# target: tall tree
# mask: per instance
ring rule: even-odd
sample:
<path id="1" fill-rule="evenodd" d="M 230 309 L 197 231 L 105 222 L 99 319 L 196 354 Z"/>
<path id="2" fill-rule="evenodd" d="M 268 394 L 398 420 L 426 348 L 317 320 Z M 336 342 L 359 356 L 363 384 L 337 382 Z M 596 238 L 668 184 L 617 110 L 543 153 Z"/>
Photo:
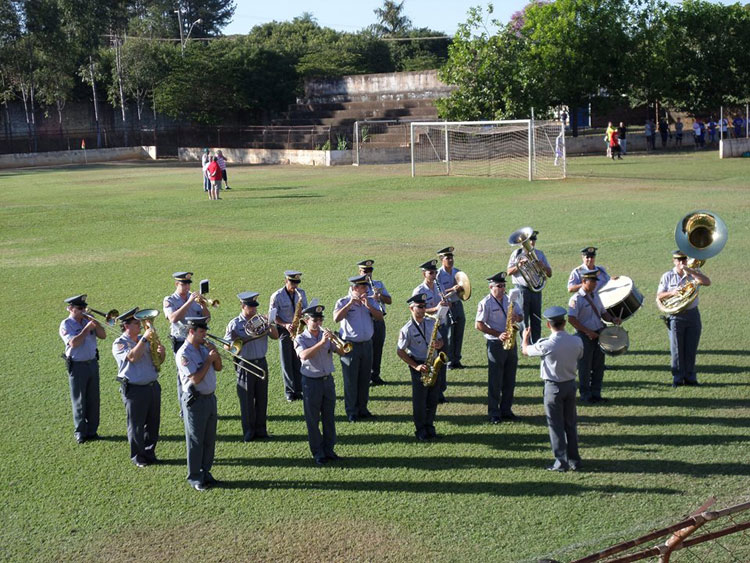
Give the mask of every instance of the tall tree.
<path id="1" fill-rule="evenodd" d="M 373 26 L 376 33 L 382 36 L 392 36 L 402 34 L 411 29 L 412 22 L 407 16 L 403 14 L 404 0 L 400 2 L 395 2 L 392 0 L 384 0 L 383 7 L 374 9 L 374 12 L 379 21 Z"/>

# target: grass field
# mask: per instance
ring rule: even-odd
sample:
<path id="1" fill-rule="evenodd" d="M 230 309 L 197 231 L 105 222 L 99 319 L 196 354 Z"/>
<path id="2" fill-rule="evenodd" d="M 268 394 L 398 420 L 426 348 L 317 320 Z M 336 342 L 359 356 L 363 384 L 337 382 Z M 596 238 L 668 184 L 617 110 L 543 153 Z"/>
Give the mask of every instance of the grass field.
<path id="1" fill-rule="evenodd" d="M 678 519 L 716 494 L 722 507 L 750 498 L 750 400 L 747 271 L 750 248 L 750 166 L 746 159 L 720 161 L 715 154 L 636 156 L 615 163 L 600 157 L 571 159 L 567 181 L 533 183 L 482 178 L 408 178 L 406 168 L 232 167 L 229 172 L 233 190 L 216 203 L 204 200 L 198 166 L 173 163 L 127 163 L 0 172 L 0 262 L 8 301 L 2 318 L 2 461 L 0 558 L 10 560 L 201 560 L 522 561 L 549 554 L 565 561 Z M 128 460 L 124 408 L 119 396 L 110 338 L 101 344 L 102 441 L 75 445 L 68 391 L 57 328 L 65 314 L 63 297 L 86 292 L 94 308 L 161 307 L 162 298 L 173 291 L 171 272 L 188 269 L 211 281 L 212 296 L 223 302 L 213 313 L 212 330 L 219 333 L 238 311 L 237 291 L 260 290 L 263 313 L 286 268 L 302 269 L 304 289 L 329 307 L 345 293 L 357 260 L 375 259 L 375 278 L 383 279 L 392 295 L 383 374 L 389 385 L 372 390 L 370 405 L 377 422 L 345 423 L 342 398 L 337 403 L 338 453 L 347 458 L 334 467 L 315 468 L 309 455 L 301 404 L 284 401 L 276 343 L 269 345 L 271 442 L 242 443 L 234 376 L 228 367 L 220 374 L 218 446 L 214 475 L 227 485 L 199 495 L 186 484 L 184 432 L 178 414 L 172 357 L 162 367 L 163 402 L 159 465 L 137 470 Z M 544 292 L 544 305 L 565 304 L 567 275 L 580 261 L 580 247 L 599 246 L 598 262 L 613 274 L 630 275 L 646 298 L 643 309 L 626 324 L 632 344 L 629 354 L 609 360 L 603 391 L 611 403 L 578 408 L 584 473 L 551 474 L 542 470 L 551 458 L 536 360 L 521 359 L 514 409 L 522 423 L 487 425 L 485 340 L 472 328 L 477 302 L 487 293 L 483 279 L 506 266 L 511 231 L 532 224 L 555 272 Z M 413 437 L 408 370 L 394 354 L 397 332 L 409 316 L 404 301 L 422 278 L 417 266 L 448 244 L 456 247 L 456 266 L 467 272 L 476 289 L 467 307 L 464 361 L 471 369 L 449 373 L 448 403 L 439 408 L 436 424 L 442 440 L 418 444 Z M 704 267 L 714 284 L 700 293 L 704 329 L 698 358 L 701 387 L 671 389 L 667 333 L 652 301 L 660 275 L 670 267 L 674 225 L 687 211 L 708 208 L 721 215 L 731 230 L 725 250 Z M 748 535 L 726 552 L 715 547 L 704 561 L 750 560 Z M 168 327 L 162 315 L 155 325 L 165 341 Z M 337 365 L 337 392 L 344 393 Z"/>

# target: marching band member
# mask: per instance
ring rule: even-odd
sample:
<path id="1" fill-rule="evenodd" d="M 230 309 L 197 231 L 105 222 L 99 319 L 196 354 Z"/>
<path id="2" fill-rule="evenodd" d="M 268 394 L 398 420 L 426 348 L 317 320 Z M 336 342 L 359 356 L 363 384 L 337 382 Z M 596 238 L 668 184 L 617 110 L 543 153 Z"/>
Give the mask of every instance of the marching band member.
<path id="1" fill-rule="evenodd" d="M 348 295 L 337 301 L 334 310 L 334 322 L 340 323 L 341 336 L 344 340 L 352 343 L 352 351 L 341 357 L 344 385 L 345 409 L 349 422 L 360 420 L 374 417 L 367 408 L 369 397 L 369 386 L 371 374 L 373 350 L 372 339 L 374 332 L 374 321 L 383 320 L 383 314 L 375 300 L 367 297 L 368 280 L 366 275 L 349 277 L 350 289 Z"/>
<path id="2" fill-rule="evenodd" d="M 580 394 L 582 400 L 590 404 L 608 401 L 601 396 L 602 384 L 605 367 L 605 354 L 598 344 L 599 334 L 604 327 L 603 320 L 619 325 L 621 320 L 612 316 L 604 307 L 596 290 L 597 284 L 598 270 L 586 270 L 581 273 L 582 283 L 581 287 L 575 295 L 570 298 L 568 312 L 569 322 L 576 330 L 584 345 L 583 355 L 578 363 Z"/>
<path id="3" fill-rule="evenodd" d="M 188 329 L 186 340 L 178 351 L 175 358 L 179 371 L 183 393 L 181 403 L 185 430 L 187 450 L 188 482 L 196 491 L 203 491 L 211 486 L 219 483 L 210 472 L 214 460 L 217 420 L 217 403 L 215 395 L 217 380 L 216 371 L 221 371 L 222 367 L 221 357 L 215 347 L 206 338 L 208 317 L 188 317 L 184 319 Z"/>
<path id="4" fill-rule="evenodd" d="M 478 303 L 475 328 L 484 334 L 487 344 L 488 370 L 488 414 L 491 424 L 499 424 L 503 420 L 516 421 L 520 419 L 512 411 L 518 359 L 516 343 L 507 351 L 503 344 L 516 337 L 507 332 L 508 314 L 510 302 L 505 292 L 506 284 L 504 271 L 487 278 L 490 293 Z M 516 323 L 522 321 L 522 315 L 515 310 L 511 322 Z"/>
<path id="5" fill-rule="evenodd" d="M 524 307 L 524 325 L 531 328 L 531 338 L 534 343 L 541 337 L 541 320 L 542 293 L 532 291 L 519 271 L 518 264 L 529 259 L 524 247 L 520 247 L 513 251 L 508 262 L 507 275 L 512 276 L 512 281 L 515 287 L 520 288 L 522 294 Z M 548 278 L 552 276 L 552 270 L 544 254 L 541 250 L 536 249 L 536 242 L 539 232 L 534 230 L 529 240 Z"/>
<path id="6" fill-rule="evenodd" d="M 307 308 L 308 303 L 305 291 L 299 288 L 302 273 L 295 270 L 288 270 L 284 272 L 285 278 L 285 285 L 271 295 L 269 309 L 275 309 L 277 313 L 276 321 L 279 326 L 279 340 L 280 360 L 284 385 L 286 400 L 291 402 L 302 398 L 300 363 L 299 359 L 294 351 L 293 337 L 290 333 L 295 312 L 299 306 L 301 310 Z"/>
<path id="7" fill-rule="evenodd" d="M 246 361 L 266 373 L 266 377 L 262 379 L 242 365 L 241 361 L 235 361 L 234 365 L 237 376 L 237 392 L 240 404 L 243 441 L 249 442 L 257 438 L 268 438 L 267 423 L 268 388 L 268 366 L 266 356 L 269 336 L 273 339 L 278 339 L 279 335 L 275 324 L 269 323 L 263 334 L 254 334 L 247 329 L 251 320 L 256 316 L 258 304 L 257 298 L 260 293 L 247 291 L 236 295 L 241 303 L 241 313 L 229 322 L 223 339 L 232 342 L 238 339 L 242 341 L 242 347 L 239 354 Z"/>
<path id="8" fill-rule="evenodd" d="M 336 443 L 335 416 L 336 389 L 333 374 L 335 370 L 332 353 L 344 354 L 332 341 L 332 332 L 321 328 L 325 306 L 317 305 L 305 309 L 306 329 L 295 339 L 295 350 L 301 361 L 304 415 L 307 427 L 309 447 L 316 464 L 322 466 L 328 462 L 340 459 L 333 449 Z M 322 421 L 322 435 L 319 425 Z"/>
<path id="9" fill-rule="evenodd" d="M 359 274 L 367 276 L 369 284 L 367 295 L 375 300 L 385 317 L 386 313 L 385 305 L 391 305 L 392 299 L 382 281 L 372 279 L 373 266 L 374 260 L 363 260 L 357 264 L 359 268 Z M 386 333 L 386 327 L 384 319 L 382 320 L 374 321 L 373 350 L 373 359 L 371 381 L 370 386 L 384 385 L 386 383 L 381 376 L 381 367 L 382 353 L 385 341 Z"/>
<path id="10" fill-rule="evenodd" d="M 541 357 L 540 375 L 544 382 L 544 405 L 550 437 L 551 448 L 556 461 L 545 469 L 549 471 L 565 472 L 569 469 L 573 471 L 581 469 L 581 460 L 578 449 L 576 398 L 576 365 L 584 353 L 581 339 L 566 332 L 565 327 L 566 310 L 562 307 L 557 306 L 545 309 L 544 316 L 551 331 L 551 336 L 531 344 L 530 340 L 531 330 L 529 326 L 523 332 L 522 351 L 525 356 Z"/>
<path id="11" fill-rule="evenodd" d="M 165 318 L 170 322 L 170 338 L 173 344 L 173 353 L 176 354 L 185 341 L 188 330 L 184 320 L 188 317 L 202 316 L 210 319 L 210 314 L 206 301 L 199 299 L 199 293 L 190 291 L 192 280 L 193 272 L 176 272 L 172 274 L 176 288 L 174 293 L 164 298 L 163 303 L 163 310 Z M 182 392 L 178 365 L 177 376 L 177 397 L 180 404 Z"/>
<path id="12" fill-rule="evenodd" d="M 158 379 L 158 374 L 152 359 L 149 338 L 154 329 L 149 327 L 141 337 L 141 321 L 134 317 L 139 308 L 134 308 L 117 317 L 123 334 L 113 342 L 112 352 L 118 367 L 118 380 L 121 384 L 121 396 L 126 409 L 127 423 L 127 434 L 130 447 L 130 456 L 133 463 L 140 468 L 156 462 L 155 448 L 159 437 L 160 419 L 161 389 Z M 157 350 L 163 362 L 165 355 L 165 348 L 159 343 Z"/>
<path id="13" fill-rule="evenodd" d="M 611 278 L 604 267 L 595 265 L 597 247 L 591 246 L 581 249 L 582 261 L 583 264 L 572 270 L 568 280 L 568 292 L 573 293 L 578 292 L 582 284 L 582 272 L 589 270 L 593 270 L 597 272 L 597 287 L 601 289 Z"/>
<path id="14" fill-rule="evenodd" d="M 437 260 L 433 259 L 426 262 L 420 266 L 424 281 L 412 291 L 412 296 L 422 293 L 425 295 L 426 314 L 433 315 L 437 313 L 439 308 L 448 306 L 448 302 L 441 293 L 436 282 L 437 276 Z M 441 373 L 440 380 L 436 386 L 439 388 L 438 403 L 442 404 L 447 402 L 444 394 L 447 387 L 446 377 L 445 373 Z M 444 322 L 439 329 L 443 343 L 447 340 L 448 327 Z"/>
<path id="15" fill-rule="evenodd" d="M 667 317 L 670 344 L 672 379 L 672 386 L 687 385 L 697 386 L 696 359 L 702 328 L 701 318 L 698 308 L 699 297 L 696 297 L 694 301 L 682 311 Z M 683 285 L 693 278 L 701 285 L 706 286 L 711 285 L 711 279 L 699 270 L 687 267 L 688 256 L 680 250 L 675 250 L 672 254 L 674 268 L 662 275 L 657 291 L 657 298 L 662 299 L 674 296 Z"/>
<path id="16" fill-rule="evenodd" d="M 460 361 L 462 356 L 462 346 L 465 327 L 465 315 L 462 301 L 458 293 L 460 287 L 455 278 L 456 273 L 461 271 L 454 267 L 454 247 L 450 246 L 437 251 L 438 256 L 441 260 L 442 264 L 437 273 L 436 283 L 450 305 L 449 323 L 447 328 L 445 352 L 449 358 L 448 369 L 464 369 Z"/>
<path id="17" fill-rule="evenodd" d="M 69 316 L 60 323 L 59 333 L 65 345 L 64 357 L 67 365 L 74 426 L 74 436 L 78 444 L 82 444 L 88 440 L 95 440 L 99 437 L 97 433 L 100 419 L 100 397 L 97 340 L 106 338 L 105 328 L 94 318 L 84 314 L 87 305 L 86 300 L 87 295 L 83 294 L 65 299 Z"/>
<path id="18" fill-rule="evenodd" d="M 397 348 L 397 356 L 409 366 L 411 376 L 412 394 L 413 419 L 415 426 L 415 435 L 419 441 L 425 441 L 437 437 L 434 422 L 438 400 L 439 390 L 439 383 L 430 387 L 426 387 L 421 380 L 422 375 L 428 372 L 429 367 L 426 363 L 430 338 L 434 329 L 434 323 L 439 321 L 425 317 L 427 298 L 424 293 L 417 293 L 407 300 L 411 314 L 411 319 L 400 329 Z M 439 350 L 443 347 L 442 337 L 438 334 L 436 338 L 435 348 Z"/>

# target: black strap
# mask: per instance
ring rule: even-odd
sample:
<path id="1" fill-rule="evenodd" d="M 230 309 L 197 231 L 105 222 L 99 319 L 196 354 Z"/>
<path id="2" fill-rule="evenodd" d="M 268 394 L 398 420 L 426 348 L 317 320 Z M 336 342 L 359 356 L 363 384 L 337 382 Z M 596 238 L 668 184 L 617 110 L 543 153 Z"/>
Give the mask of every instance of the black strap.
<path id="1" fill-rule="evenodd" d="M 503 306 L 502 303 L 495 298 L 494 295 L 491 295 L 491 296 L 495 302 L 499 305 L 500 308 L 507 320 L 507 315 L 506 311 Z"/>
<path id="2" fill-rule="evenodd" d="M 419 333 L 425 341 L 426 342 L 427 342 L 426 335 L 424 331 L 419 327 L 419 322 L 418 324 L 415 320 L 413 323 L 414 325 L 417 329 Z"/>

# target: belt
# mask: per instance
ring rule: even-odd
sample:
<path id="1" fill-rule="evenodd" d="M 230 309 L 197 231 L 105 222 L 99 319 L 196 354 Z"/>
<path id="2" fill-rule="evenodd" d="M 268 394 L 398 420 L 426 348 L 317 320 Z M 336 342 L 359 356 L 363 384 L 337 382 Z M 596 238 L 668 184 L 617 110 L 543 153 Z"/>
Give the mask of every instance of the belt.
<path id="1" fill-rule="evenodd" d="M 322 380 L 333 377 L 332 376 L 332 374 L 329 374 L 321 376 L 310 376 L 302 374 L 302 376 L 308 379 L 315 380 Z"/>
<path id="2" fill-rule="evenodd" d="M 156 380 L 153 381 L 148 383 L 143 384 L 129 383 L 131 386 L 144 387 L 154 386 L 158 381 Z"/>
<path id="3" fill-rule="evenodd" d="M 96 359 L 93 359 L 89 360 L 82 361 L 76 360 L 69 360 L 73 363 L 76 364 L 89 364 L 97 362 L 97 360 Z"/>
<path id="4" fill-rule="evenodd" d="M 563 381 L 557 381 L 546 379 L 543 380 L 545 384 L 548 383 L 558 384 L 562 384 L 566 383 L 575 382 L 575 378 L 574 378 L 572 379 L 571 379 Z"/>

